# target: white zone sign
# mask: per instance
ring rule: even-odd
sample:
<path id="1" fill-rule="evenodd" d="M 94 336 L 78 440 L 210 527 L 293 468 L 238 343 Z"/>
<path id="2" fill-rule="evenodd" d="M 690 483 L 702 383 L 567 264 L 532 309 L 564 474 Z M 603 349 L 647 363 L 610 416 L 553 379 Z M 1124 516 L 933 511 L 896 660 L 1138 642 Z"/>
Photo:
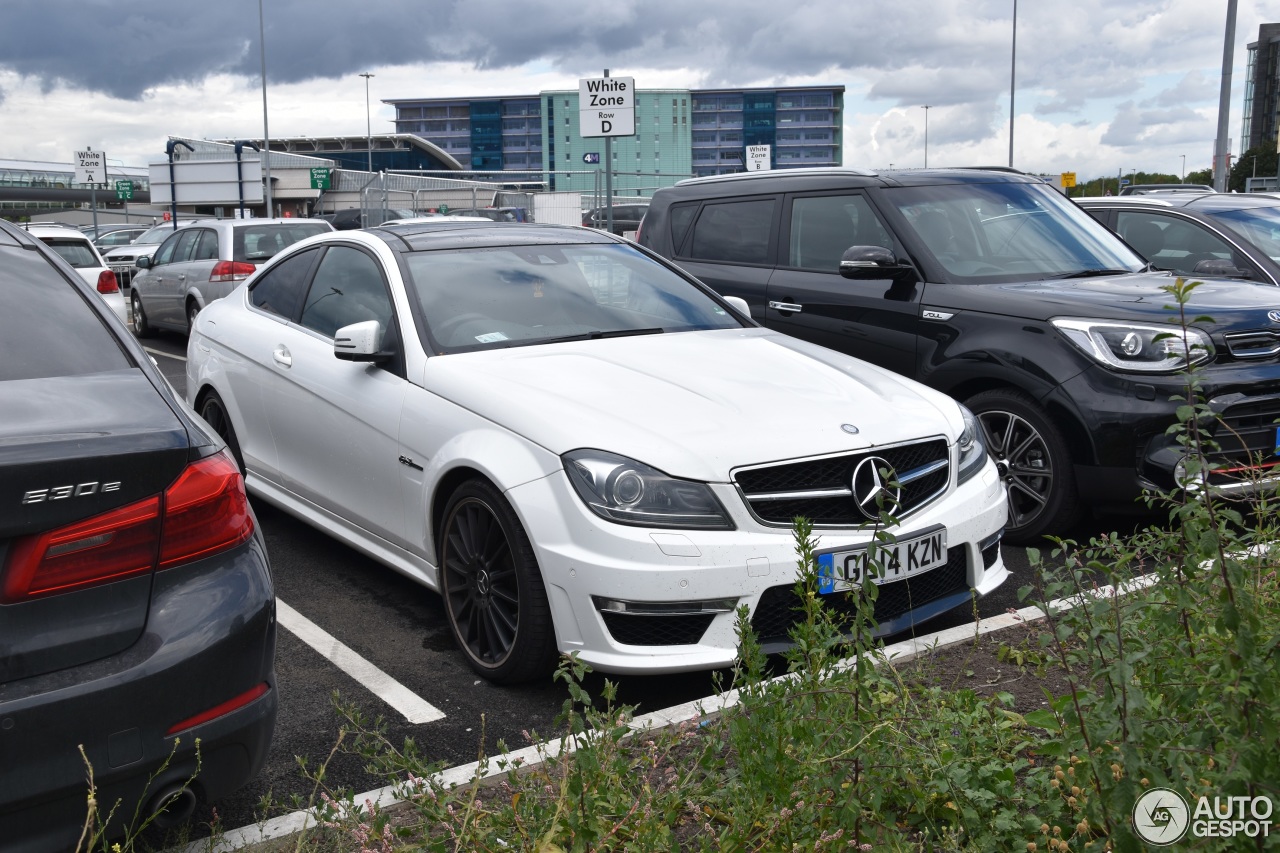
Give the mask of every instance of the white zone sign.
<path id="1" fill-rule="evenodd" d="M 579 112 L 580 134 L 583 138 L 629 136 L 635 136 L 635 111 L 634 78 L 626 77 L 579 79 Z"/>
<path id="2" fill-rule="evenodd" d="M 73 162 L 75 166 L 74 182 L 81 184 L 103 184 L 107 182 L 105 167 L 105 152 L 88 150 L 74 152 Z"/>
<path id="3" fill-rule="evenodd" d="M 746 171 L 758 171 L 771 170 L 771 145 L 752 145 L 746 146 Z"/>

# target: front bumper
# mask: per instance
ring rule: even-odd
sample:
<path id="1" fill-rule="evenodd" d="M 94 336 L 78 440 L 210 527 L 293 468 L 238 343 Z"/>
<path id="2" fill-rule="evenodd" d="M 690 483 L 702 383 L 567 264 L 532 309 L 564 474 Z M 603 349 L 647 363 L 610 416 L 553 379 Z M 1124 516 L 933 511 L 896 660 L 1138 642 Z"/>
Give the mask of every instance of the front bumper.
<path id="1" fill-rule="evenodd" d="M 1082 499 L 1094 506 L 1109 509 L 1132 507 L 1144 491 L 1173 491 L 1178 481 L 1177 468 L 1187 455 L 1186 447 L 1166 431 L 1178 422 L 1177 410 L 1188 394 L 1184 376 L 1125 376 L 1093 367 L 1057 388 L 1046 401 L 1073 411 L 1093 441 L 1094 461 L 1077 466 L 1077 482 Z M 1234 363 L 1203 371 L 1200 392 L 1215 417 L 1201 421 L 1206 435 L 1219 445 L 1207 450 L 1206 457 L 1223 469 L 1209 477 L 1209 490 L 1224 495 L 1246 495 L 1280 485 L 1280 437 L 1276 422 L 1280 417 L 1280 365 Z"/>
<path id="2" fill-rule="evenodd" d="M 558 648 L 602 671 L 618 673 L 658 673 L 729 667 L 737 658 L 736 616 L 725 600 L 746 606 L 764 621 L 762 605 L 774 615 L 756 628 L 763 634 L 791 609 L 779 600 L 789 594 L 797 577 L 796 543 L 790 529 L 764 526 L 752 518 L 736 488 L 721 483 L 711 486 L 737 526 L 733 531 L 656 530 L 609 523 L 591 513 L 577 496 L 563 471 L 509 490 L 508 496 L 526 528 L 538 558 L 556 628 Z M 925 604 L 905 609 L 881 627 L 881 634 L 903 629 L 971 600 L 971 588 L 981 597 L 996 589 L 1009 575 L 993 541 L 1006 524 L 1007 497 L 991 462 L 961 487 L 953 487 L 903 522 L 901 536 L 939 524 L 946 526 L 950 570 L 957 571 L 956 586 Z M 869 543 L 872 530 L 818 530 L 821 548 L 853 547 Z M 640 602 L 669 608 L 674 613 L 634 615 L 602 611 L 604 601 Z M 947 567 L 940 567 L 911 577 L 914 587 Z M 716 605 L 708 612 L 692 612 L 694 603 Z M 763 638 L 779 649 L 786 639 L 769 635 Z M 890 589 L 903 581 L 881 585 L 881 598 Z M 639 627 L 632 620 L 648 621 Z"/>
<path id="3" fill-rule="evenodd" d="M 212 801 L 229 793 L 256 776 L 266 759 L 277 711 L 274 596 L 260 533 L 234 551 L 156 573 L 146 631 L 132 647 L 114 656 L 64 670 L 0 685 L 0 847 L 9 853 L 72 849 L 86 817 L 87 770 L 77 745 L 81 745 L 93 771 L 99 811 L 103 819 L 119 799 L 110 832 L 119 833 L 125 822 L 149 817 L 144 807 L 159 793 L 195 778 L 191 785 L 198 798 Z M 218 717 L 170 735 L 170 728 L 265 684 L 267 692 Z"/>

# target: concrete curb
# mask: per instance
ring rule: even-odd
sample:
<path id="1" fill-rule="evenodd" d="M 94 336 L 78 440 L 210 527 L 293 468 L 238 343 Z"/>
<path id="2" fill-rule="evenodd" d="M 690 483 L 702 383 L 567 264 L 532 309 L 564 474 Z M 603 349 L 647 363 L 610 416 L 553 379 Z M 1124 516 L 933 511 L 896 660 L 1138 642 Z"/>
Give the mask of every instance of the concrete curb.
<path id="1" fill-rule="evenodd" d="M 882 652 L 887 661 L 904 663 L 929 652 L 948 648 L 999 631 L 1041 620 L 1047 615 L 1040 607 L 1030 606 L 978 621 L 972 625 L 953 627 L 886 646 Z M 289 836 L 318 825 L 313 812 L 303 810 L 280 816 L 264 822 L 226 831 L 214 845 L 209 838 L 194 842 L 180 849 L 177 853 L 229 853 L 260 843 Z M 656 730 L 710 717 L 738 704 L 738 690 L 730 691 L 635 717 L 628 726 L 636 732 Z M 558 756 L 566 748 L 571 752 L 576 746 L 576 739 L 562 738 L 490 757 L 481 781 L 504 775 L 512 766 L 527 767 Z M 1087 594 L 1051 601 L 1048 608 L 1055 613 L 1073 608 L 1087 598 L 1110 598 L 1152 585 L 1156 578 L 1149 574 L 1124 583 L 1117 589 L 1107 585 Z M 434 780 L 446 787 L 453 785 L 461 786 L 475 781 L 481 762 L 477 761 L 444 770 Z M 384 787 L 356 795 L 353 802 L 362 805 L 370 802 L 381 809 L 403 802 L 396 792 L 404 785 Z M 850 658 L 835 665 L 845 669 L 853 664 Z M 793 678 L 790 674 L 776 677 L 775 681 Z"/>

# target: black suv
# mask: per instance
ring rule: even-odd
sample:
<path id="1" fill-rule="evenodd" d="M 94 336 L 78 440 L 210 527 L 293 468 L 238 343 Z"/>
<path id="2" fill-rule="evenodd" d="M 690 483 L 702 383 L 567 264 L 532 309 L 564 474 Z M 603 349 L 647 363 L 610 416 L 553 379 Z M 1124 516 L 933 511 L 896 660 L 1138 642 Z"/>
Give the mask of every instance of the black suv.
<path id="1" fill-rule="evenodd" d="M 770 327 L 894 370 L 954 396 L 978 414 L 1009 490 L 1010 516 L 1006 539 L 1024 543 L 1066 530 L 1083 508 L 1130 508 L 1144 488 L 1170 489 L 1178 482 L 1185 452 L 1166 431 L 1174 422 L 1188 362 L 1203 365 L 1203 393 L 1228 428 L 1219 434 L 1225 466 L 1211 475 L 1211 486 L 1231 494 L 1257 488 L 1280 462 L 1280 297 L 1275 288 L 1242 282 L 1210 282 L 1194 290 L 1188 337 L 1171 336 L 1171 274 L 1152 272 L 1129 248 L 1070 201 L 1036 178 L 1012 172 L 957 169 L 878 173 L 848 169 L 801 169 L 692 179 L 655 193 L 639 237 L 640 244 L 676 262 L 722 294 L 745 299 L 755 319 Z"/>
<path id="2" fill-rule="evenodd" d="M 34 237 L 0 221 L 0 284 L 7 306 L 1 312 L 0 415 L 0 848 L 9 853 L 73 849 L 87 817 L 86 759 L 92 768 L 99 814 L 113 834 L 162 810 L 161 824 L 189 817 L 198 798 L 217 799 L 254 777 L 266 758 L 277 712 L 274 595 L 263 539 L 247 501 L 240 470 L 220 438 L 187 407 L 110 309 L 70 266 Z"/>

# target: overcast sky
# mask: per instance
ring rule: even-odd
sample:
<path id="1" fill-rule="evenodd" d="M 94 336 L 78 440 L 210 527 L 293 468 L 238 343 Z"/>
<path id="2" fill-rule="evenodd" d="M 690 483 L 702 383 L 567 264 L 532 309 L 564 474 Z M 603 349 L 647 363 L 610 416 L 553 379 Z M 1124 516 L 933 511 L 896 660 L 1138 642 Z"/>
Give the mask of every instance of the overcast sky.
<path id="1" fill-rule="evenodd" d="M 581 3 L 558 0 L 264 0 L 269 129 L 273 137 L 365 134 L 365 70 L 376 75 L 370 82 L 373 132 L 393 132 L 394 109 L 380 99 L 534 94 L 543 89 L 567 89 L 609 67 L 615 76 L 633 76 L 639 89 L 845 85 L 844 164 L 872 168 L 924 166 L 927 103 L 929 165 L 1003 165 L 1008 163 L 1012 0 L 739 0 L 730 4 L 663 0 Z M 263 127 L 258 0 L 220 0 L 198 3 L 151 0 L 3 0 L 0 52 L 0 158 L 70 162 L 73 150 L 87 146 L 107 152 L 108 164 L 139 166 L 162 159 L 166 137 L 261 138 Z M 1135 170 L 1181 173 L 1210 166 L 1217 121 L 1228 0 L 1020 0 L 1017 11 L 1015 167 L 1035 172 L 1075 171 L 1081 180 Z M 1256 40 L 1259 24 L 1280 18 L 1276 2 L 1239 0 L 1233 59 L 1229 135 L 1238 154 L 1247 44 Z"/>

